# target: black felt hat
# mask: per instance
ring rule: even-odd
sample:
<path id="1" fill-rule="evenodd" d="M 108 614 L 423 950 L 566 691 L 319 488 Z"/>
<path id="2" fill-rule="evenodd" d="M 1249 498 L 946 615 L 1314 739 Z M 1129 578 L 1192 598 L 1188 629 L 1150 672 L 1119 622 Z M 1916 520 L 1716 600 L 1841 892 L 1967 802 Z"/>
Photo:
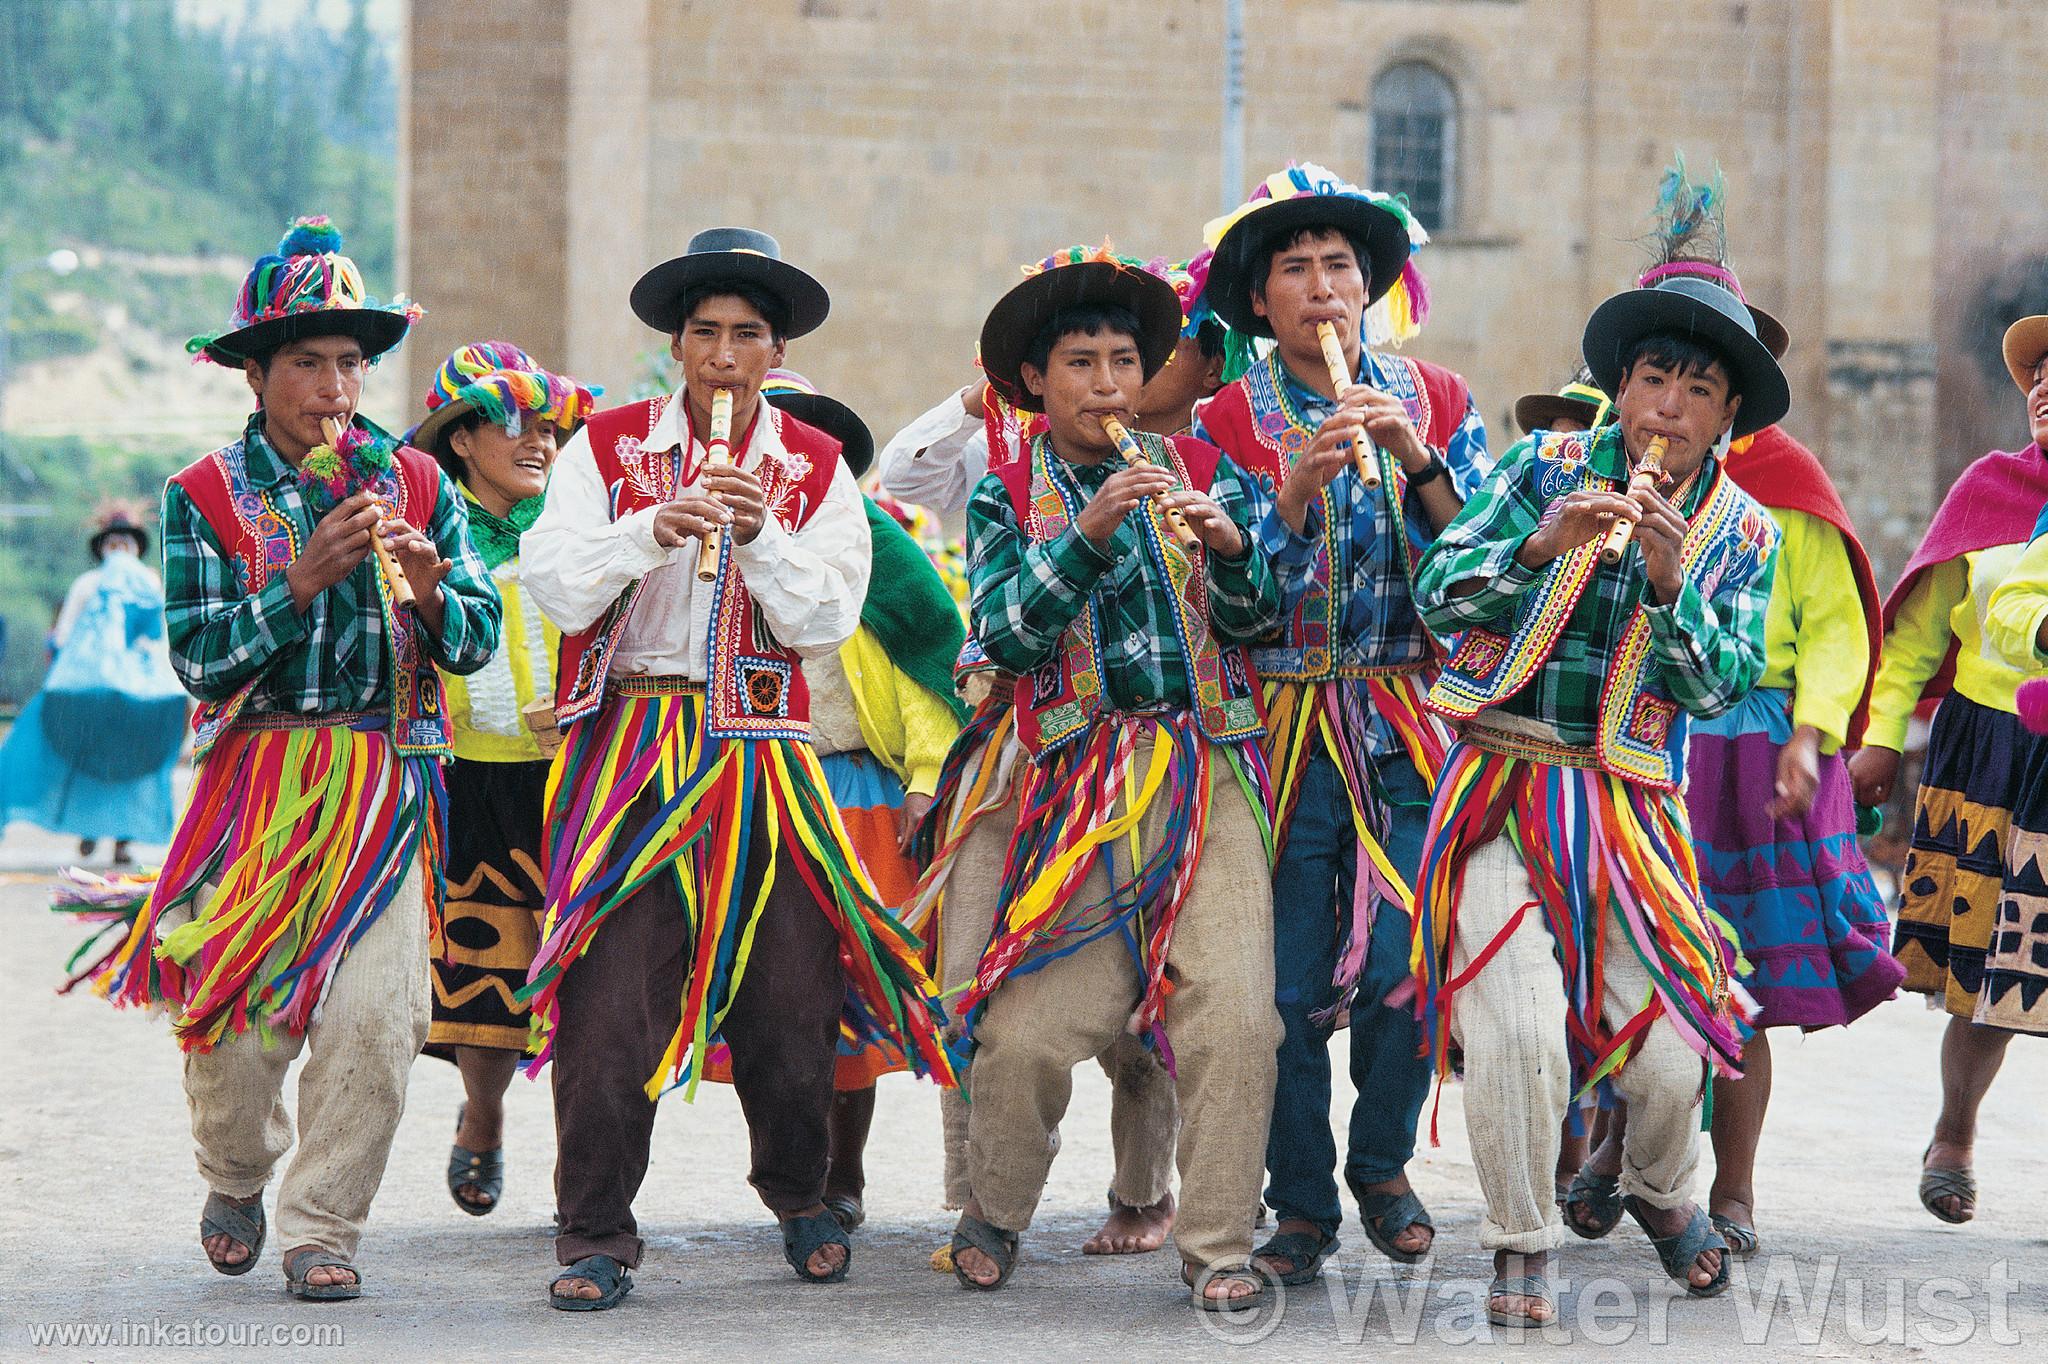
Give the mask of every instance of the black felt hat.
<path id="1" fill-rule="evenodd" d="M 749 228 L 725 227 L 702 230 L 691 239 L 684 254 L 649 269 L 631 289 L 630 303 L 637 316 L 650 327 L 672 335 L 685 320 L 677 314 L 682 295 L 700 284 L 729 281 L 758 287 L 781 301 L 788 312 L 786 338 L 800 337 L 820 327 L 829 312 L 829 297 L 823 286 L 809 274 L 782 260 L 779 244 L 770 234 Z"/>
<path id="2" fill-rule="evenodd" d="M 1582 350 L 1596 386 L 1611 394 L 1620 390 L 1626 353 L 1640 338 L 1664 332 L 1701 342 L 1713 349 L 1727 367 L 1741 403 L 1730 434 L 1740 438 L 1781 420 L 1790 407 L 1789 385 L 1775 357 L 1759 337 L 1753 313 L 1729 288 L 1698 276 L 1663 279 L 1653 287 L 1630 290 L 1607 299 L 1595 311 L 1585 328 Z"/>
<path id="3" fill-rule="evenodd" d="M 862 418 L 843 402 L 819 392 L 802 375 L 786 370 L 770 370 L 759 391 L 762 398 L 805 423 L 821 430 L 841 443 L 841 458 L 856 480 L 872 465 L 875 449 L 872 432 Z"/>
<path id="4" fill-rule="evenodd" d="M 1026 388 L 1021 373 L 1025 355 L 1040 331 L 1062 310 L 1084 303 L 1123 305 L 1139 320 L 1138 349 L 1147 382 L 1163 367 L 1179 341 L 1183 316 L 1180 298 L 1169 281 L 1144 269 L 1108 259 L 1086 259 L 1048 268 L 1026 278 L 997 301 L 985 321 L 980 338 L 981 365 L 988 379 L 1008 401 L 1023 411 L 1043 412 L 1043 401 Z"/>

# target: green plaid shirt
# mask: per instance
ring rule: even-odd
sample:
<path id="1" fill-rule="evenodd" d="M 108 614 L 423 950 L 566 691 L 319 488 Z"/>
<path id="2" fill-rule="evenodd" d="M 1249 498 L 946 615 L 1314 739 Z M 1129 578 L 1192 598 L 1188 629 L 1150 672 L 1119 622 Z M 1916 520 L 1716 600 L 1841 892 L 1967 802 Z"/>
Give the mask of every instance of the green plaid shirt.
<path id="1" fill-rule="evenodd" d="M 347 577 L 317 595 L 302 614 L 294 607 L 285 573 L 274 572 L 260 592 L 248 595 L 218 533 L 207 524 L 181 486 L 169 482 L 162 503 L 163 567 L 168 641 L 173 665 L 188 691 L 202 701 L 226 700 L 252 679 L 259 679 L 247 705 L 251 711 L 297 714 L 384 711 L 391 705 L 390 658 L 372 555 Z M 442 584 L 444 607 L 440 638 L 421 632 L 423 645 L 434 662 L 451 673 L 466 674 L 483 667 L 497 647 L 502 610 L 495 587 L 469 539 L 464 501 L 443 473 L 432 524 L 423 530 L 454 566 Z M 260 413 L 252 417 L 242 439 L 251 488 L 294 524 L 302 546 L 317 524 L 289 464 L 267 443 Z"/>
<path id="2" fill-rule="evenodd" d="M 1008 490 L 993 473 L 978 485 L 967 510 L 972 617 L 979 641 L 993 663 L 1021 675 L 1054 658 L 1060 636 L 1092 599 L 1097 611 L 1105 704 L 1118 710 L 1192 706 L 1190 683 L 1178 641 L 1174 599 L 1138 543 L 1140 512 L 1125 517 L 1106 546 L 1098 547 L 1071 525 L 1055 538 L 1034 543 L 1022 528 Z M 1209 494 L 1238 526 L 1247 547 L 1235 561 L 1208 552 L 1208 616 L 1215 640 L 1223 647 L 1247 644 L 1277 628 L 1281 620 L 1279 590 L 1268 560 L 1251 549 L 1251 502 L 1236 464 L 1220 458 Z M 1122 464 L 1112 459 L 1093 465 L 1073 465 L 1047 452 L 1055 477 L 1069 481 L 1078 510 Z"/>
<path id="3" fill-rule="evenodd" d="M 1471 625 L 1511 620 L 1524 592 L 1542 576 L 1514 560 L 1524 540 L 1541 526 L 1554 503 L 1534 485 L 1534 441 L 1526 437 L 1513 448 L 1427 552 L 1417 577 L 1418 605 L 1429 628 L 1447 637 Z M 1654 663 L 1670 696 L 1697 717 L 1724 714 L 1748 693 L 1765 670 L 1764 624 L 1775 565 L 1775 553 L 1754 578 L 1724 581 L 1709 600 L 1689 577 L 1676 603 L 1648 606 Z M 1617 565 L 1599 564 L 1556 646 L 1534 679 L 1497 709 L 1553 725 L 1565 743 L 1591 746 L 1598 737 L 1601 692 L 1625 628 L 1649 591 L 1640 551 L 1633 548 Z M 1589 457 L 1595 471 L 1620 480 L 1627 473 L 1618 425 L 1609 425 L 1595 439 Z M 1677 502 L 1681 513 L 1690 520 L 1704 500 L 1715 462 L 1710 458 Z M 1477 579 L 1482 586 L 1467 596 L 1453 596 L 1452 586 Z"/>

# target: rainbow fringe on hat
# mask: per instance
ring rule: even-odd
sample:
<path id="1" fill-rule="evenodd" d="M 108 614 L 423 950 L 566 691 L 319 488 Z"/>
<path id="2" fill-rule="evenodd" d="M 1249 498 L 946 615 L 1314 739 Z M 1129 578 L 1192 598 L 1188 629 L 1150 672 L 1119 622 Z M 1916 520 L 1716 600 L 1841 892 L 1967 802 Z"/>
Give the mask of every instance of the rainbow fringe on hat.
<path id="1" fill-rule="evenodd" d="M 217 363 L 205 350 L 219 339 L 250 326 L 299 314 L 327 310 L 378 310 L 400 314 L 410 326 L 425 314 L 423 308 L 400 295 L 387 306 L 368 296 L 361 273 L 353 260 L 341 254 L 343 235 L 325 214 L 295 219 L 273 253 L 258 258 L 246 276 L 227 327 L 218 332 L 191 338 L 185 347 L 195 360 Z"/>
<path id="2" fill-rule="evenodd" d="M 529 354 L 507 341 L 486 341 L 464 346 L 450 354 L 435 374 L 424 404 L 429 415 L 455 401 L 466 403 L 508 431 L 516 431 L 522 414 L 530 413 L 561 428 L 572 428 L 590 415 L 603 388 L 544 370 Z"/>
<path id="3" fill-rule="evenodd" d="M 1339 197 L 1361 199 L 1394 214 L 1406 230 L 1410 244 L 1409 257 L 1397 282 L 1364 313 L 1363 332 L 1368 345 L 1398 347 L 1419 333 L 1429 314 L 1430 300 L 1426 282 L 1412 258 L 1430 239 L 1427 231 L 1410 211 L 1405 196 L 1380 194 L 1357 186 L 1316 163 L 1290 163 L 1287 168 L 1266 178 L 1236 210 L 1210 221 L 1204 228 L 1204 240 L 1213 248 L 1242 218 L 1275 201 L 1307 197 Z"/>

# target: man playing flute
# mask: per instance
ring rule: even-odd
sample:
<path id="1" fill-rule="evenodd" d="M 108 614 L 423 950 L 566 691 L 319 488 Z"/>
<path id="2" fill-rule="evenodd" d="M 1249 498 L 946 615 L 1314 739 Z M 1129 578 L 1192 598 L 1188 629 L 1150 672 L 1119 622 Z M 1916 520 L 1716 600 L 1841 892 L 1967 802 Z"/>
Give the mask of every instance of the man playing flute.
<path id="1" fill-rule="evenodd" d="M 837 439 L 760 400 L 763 379 L 783 362 L 786 343 L 823 323 L 828 295 L 761 231 L 722 227 L 697 234 L 684 255 L 650 269 L 631 292 L 636 315 L 669 338 L 682 380 L 674 394 L 595 414 L 558 457 L 544 512 L 521 540 L 528 592 L 563 632 L 556 707 L 566 740 L 549 783 L 547 918 L 527 990 L 546 1035 L 534 1068 L 555 1060 L 559 1274 L 549 1299 L 560 1310 L 609 1309 L 628 1291 L 643 1250 L 631 1206 L 646 1168 L 657 1095 L 700 1076 L 714 1039 L 723 1040 L 752 1139 L 752 1183 L 781 1224 L 785 1256 L 803 1281 L 844 1280 L 852 1245 L 822 1202 L 836 1054 L 844 1016 L 855 1040 L 889 1043 L 917 1069 L 951 1080 L 938 1032 L 941 1014 L 914 939 L 882 907 L 833 807 L 810 738 L 802 660 L 833 654 L 857 629 L 871 559 L 867 520 Z M 716 536 L 711 580 L 698 577 L 700 549 Z M 710 429 L 729 402 L 730 433 Z M 714 447 L 729 434 L 730 457 L 713 461 Z"/>
<path id="2" fill-rule="evenodd" d="M 1275 1000 L 1286 1028 L 1265 1165 L 1277 1232 L 1258 1251 L 1263 1267 L 1289 1285 L 1311 1282 L 1337 1244 L 1342 1215 L 1330 1118 L 1329 1037 L 1348 1009 L 1354 1101 L 1343 1168 L 1369 1238 L 1383 1254 L 1410 1264 L 1428 1253 L 1435 1230 L 1405 1175 L 1430 1072 L 1406 993 L 1412 879 L 1418 866 L 1429 792 L 1447 737 L 1421 706 L 1437 648 L 1415 611 L 1410 585 L 1416 555 L 1456 513 L 1486 471 L 1485 433 L 1463 378 L 1437 365 L 1371 351 L 1365 340 L 1405 340 L 1425 315 L 1425 294 L 1409 255 L 1426 236 L 1398 201 L 1374 196 L 1311 164 L 1272 175 L 1243 207 L 1209 227 L 1217 245 L 1210 286 L 1213 305 L 1235 331 L 1275 338 L 1277 348 L 1200 410 L 1197 429 L 1250 473 L 1265 509 L 1255 532 L 1281 583 L 1283 628 L 1253 648 L 1269 719 L 1266 747 L 1276 790 Z M 1317 333 L 1332 328 L 1350 381 L 1337 385 Z M 1364 450 L 1383 481 L 1369 488 L 1358 464 Z"/>
<path id="3" fill-rule="evenodd" d="M 248 273 L 228 328 L 191 344 L 207 361 L 243 372 L 258 404 L 241 437 L 173 476 L 163 496 L 165 615 L 171 660 L 196 699 L 194 790 L 138 927 L 99 985 L 121 1003 L 156 1004 L 176 1013 L 199 1169 L 210 1190 L 200 1224 L 203 1249 L 216 1271 L 239 1276 L 255 1267 L 267 1235 L 261 1194 L 294 1138 L 280 1095 L 292 1059 L 309 1052 L 298 1086 L 298 1146 L 281 1183 L 276 1216 L 288 1291 L 301 1298 L 352 1299 L 362 1292 L 354 1258 L 403 1107 L 409 1070 L 428 1033 L 428 931 L 440 921 L 443 772 L 451 741 L 436 668 L 472 674 L 496 651 L 501 619 L 499 596 L 469 540 L 464 500 L 430 457 L 397 442 L 356 413 L 369 365 L 403 340 L 421 310 L 401 299 L 380 307 L 326 217 L 303 219 Z M 415 604 L 399 608 L 393 572 L 405 575 Z M 396 562 L 379 565 L 378 537 Z"/>
<path id="4" fill-rule="evenodd" d="M 1426 621 L 1460 641 L 1429 694 L 1429 707 L 1460 726 L 1436 790 L 1417 895 L 1417 978 L 1440 1066 L 1461 1048 L 1474 1159 L 1487 1206 L 1480 1239 L 1496 1256 L 1488 1315 L 1500 1325 L 1546 1324 L 1557 1316 L 1549 1260 L 1565 1234 L 1552 1184 L 1562 1118 L 1570 1097 L 1606 1076 L 1630 1109 L 1620 1187 L 1669 1275 L 1698 1297 L 1728 1286 L 1727 1248 L 1691 1196 L 1703 1085 L 1739 1068 L 1749 1005 L 1731 975 L 1735 944 L 1703 901 L 1682 797 L 1688 716 L 1711 717 L 1733 708 L 1760 678 L 1778 534 L 1767 512 L 1724 472 L 1727 441 L 1775 423 L 1790 406 L 1786 381 L 1742 302 L 1718 282 L 1675 277 L 1607 300 L 1588 321 L 1582 348 L 1596 387 L 1613 395 L 1619 420 L 1588 433 L 1535 432 L 1517 444 L 1423 559 L 1416 590 Z M 1631 529 L 1616 563 L 1602 554 L 1618 522 Z M 1661 480 L 1644 474 L 1661 448 Z"/>
<path id="5" fill-rule="evenodd" d="M 983 478 L 968 508 L 974 630 L 991 660 L 1016 676 L 1014 722 L 1029 760 L 993 931 L 960 1004 L 973 1050 L 968 1150 L 970 1195 L 953 1240 L 955 1274 L 967 1288 L 993 1289 L 1007 1282 L 1043 1189 L 1076 1065 L 1099 1055 L 1128 1030 L 1146 1038 L 1174 1073 L 1183 1119 L 1178 1154 L 1182 1193 L 1174 1233 L 1194 1305 L 1212 1310 L 1259 1297 L 1266 1285 L 1247 1269 L 1279 1024 L 1272 1007 L 1266 785 L 1257 744 L 1262 722 L 1243 644 L 1278 623 L 1277 586 L 1245 529 L 1250 510 L 1240 473 L 1213 447 L 1187 437 L 1137 436 L 1145 463 L 1120 458 L 1104 419 L 1132 424 L 1142 385 L 1160 370 L 1181 329 L 1182 304 L 1167 281 L 1100 253 L 1058 258 L 999 300 L 981 331 L 982 365 L 1012 403 L 1047 419 L 1025 458 Z M 1200 541 L 1185 547 L 1169 527 L 1176 509 Z"/>
<path id="6" fill-rule="evenodd" d="M 1016 823 L 1019 755 L 1012 708 L 1016 679 L 994 667 L 971 640 L 955 672 L 965 685 L 986 690 L 947 756 L 920 856 L 925 862 L 917 899 L 923 937 L 937 946 L 939 983 L 949 989 L 970 979 L 997 914 L 1002 862 Z M 1098 1059 L 1112 1085 L 1110 1122 L 1114 1162 L 1105 1221 L 1081 1246 L 1086 1254 L 1148 1253 L 1163 1245 L 1175 1219 L 1171 1181 L 1178 1113 L 1171 1079 L 1141 1039 L 1124 1032 Z M 883 453 L 882 487 L 947 515 L 965 511 L 968 494 L 989 469 L 985 379 L 952 396 L 901 432 Z M 1220 386 L 1225 330 L 1203 298 L 1211 254 L 1206 250 L 1183 265 L 1118 256 L 1120 263 L 1162 275 L 1174 288 L 1182 307 L 1181 333 L 1169 360 L 1140 390 L 1131 429 L 1166 436 L 1186 433 L 1195 402 Z M 945 1137 L 945 1206 L 958 1210 L 967 1198 L 967 1095 L 972 1076 L 962 1073 L 960 1088 L 941 1095 Z M 1037 272 L 1090 253 L 1076 246 L 1027 269 Z M 1005 441 L 1004 459 L 1018 455 Z"/>

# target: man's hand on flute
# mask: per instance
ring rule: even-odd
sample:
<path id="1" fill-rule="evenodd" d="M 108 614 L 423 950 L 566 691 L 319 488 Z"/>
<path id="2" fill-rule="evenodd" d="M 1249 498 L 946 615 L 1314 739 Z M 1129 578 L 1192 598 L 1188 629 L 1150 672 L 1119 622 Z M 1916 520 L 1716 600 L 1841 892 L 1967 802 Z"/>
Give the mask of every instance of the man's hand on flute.
<path id="1" fill-rule="evenodd" d="M 715 528 L 731 524 L 732 514 L 714 498 L 700 492 L 691 492 L 683 495 L 656 510 L 651 530 L 656 543 L 663 548 L 672 549 L 701 540 Z"/>
<path id="2" fill-rule="evenodd" d="M 1637 515 L 1637 505 L 1621 493 L 1599 489 L 1586 489 L 1571 493 L 1554 504 L 1541 525 L 1525 539 L 1516 554 L 1516 561 L 1527 569 L 1538 569 L 1565 553 L 1604 536 L 1618 518 L 1632 518 Z"/>
<path id="3" fill-rule="evenodd" d="M 736 544 L 749 544 L 760 531 L 766 515 L 765 494 L 761 484 L 755 475 L 733 464 L 713 463 L 706 466 L 704 472 L 704 486 L 729 513 L 726 524 L 731 531 Z"/>
<path id="4" fill-rule="evenodd" d="M 431 539 L 401 518 L 394 517 L 383 520 L 380 532 L 412 589 L 415 609 L 423 625 L 433 634 L 438 636 L 443 614 L 442 583 L 454 566 Z"/>
<path id="5" fill-rule="evenodd" d="M 1658 604 L 1667 606 L 1676 602 L 1683 585 L 1681 550 L 1687 528 L 1685 520 L 1674 505 L 1657 490 L 1645 487 L 1631 490 L 1626 497 L 1633 504 L 1636 523 L 1635 538 L 1642 551 L 1645 568 Z"/>
<path id="6" fill-rule="evenodd" d="M 1175 480 L 1169 469 L 1156 465 L 1147 464 L 1124 467 L 1111 474 L 1075 518 L 1075 528 L 1086 538 L 1099 546 L 1106 546 L 1128 514 L 1148 497 L 1162 497 L 1174 488 Z"/>
<path id="7" fill-rule="evenodd" d="M 366 491 L 347 497 L 320 519 L 304 548 L 285 571 L 295 608 L 303 613 L 320 593 L 347 577 L 371 552 L 381 510 L 376 498 Z"/>
<path id="8" fill-rule="evenodd" d="M 1235 523 L 1219 504 L 1210 497 L 1187 488 L 1177 488 L 1162 497 L 1162 504 L 1180 511 L 1190 527 L 1208 550 L 1224 559 L 1236 559 L 1245 549 L 1245 538 Z"/>

